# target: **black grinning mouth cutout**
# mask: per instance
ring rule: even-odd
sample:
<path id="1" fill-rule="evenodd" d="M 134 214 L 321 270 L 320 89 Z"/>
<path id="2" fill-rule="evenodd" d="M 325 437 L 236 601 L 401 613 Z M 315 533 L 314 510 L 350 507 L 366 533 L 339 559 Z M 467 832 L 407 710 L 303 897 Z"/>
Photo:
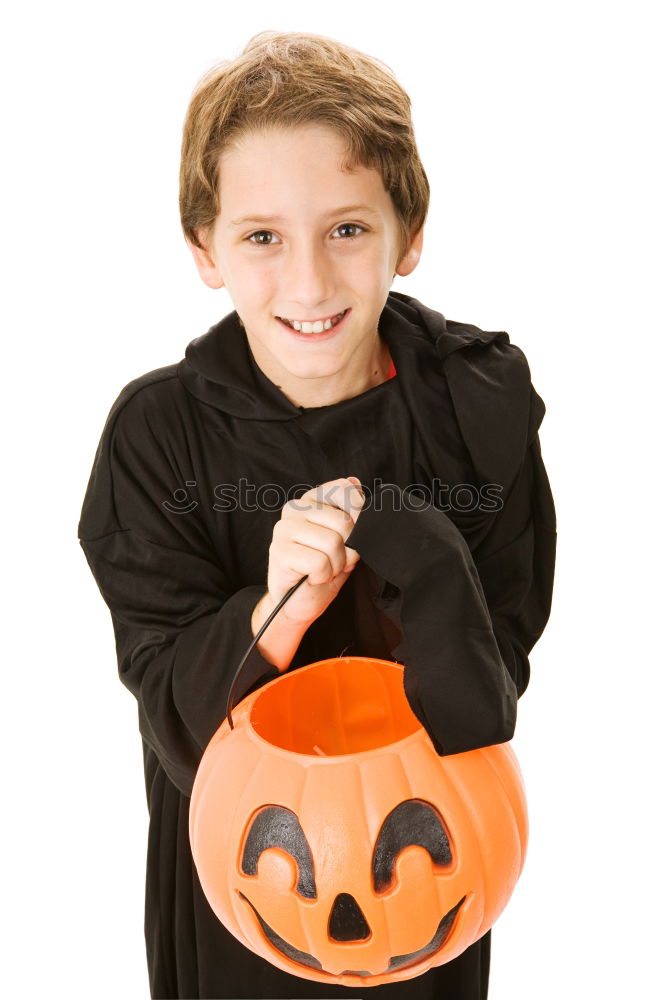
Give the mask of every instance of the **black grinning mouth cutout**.
<path id="1" fill-rule="evenodd" d="M 387 968 L 380 975 L 407 967 L 432 955 L 444 945 L 449 936 L 458 912 L 467 897 L 465 895 L 441 920 L 431 940 L 420 949 L 408 954 L 392 957 Z M 240 890 L 238 895 L 250 906 L 258 921 L 267 940 L 281 953 L 296 963 L 324 972 L 320 962 L 313 956 L 296 948 L 280 936 L 261 916 L 254 906 Z M 355 970 L 344 970 L 340 975 L 351 975 L 369 978 L 372 974 L 367 971 Z"/>

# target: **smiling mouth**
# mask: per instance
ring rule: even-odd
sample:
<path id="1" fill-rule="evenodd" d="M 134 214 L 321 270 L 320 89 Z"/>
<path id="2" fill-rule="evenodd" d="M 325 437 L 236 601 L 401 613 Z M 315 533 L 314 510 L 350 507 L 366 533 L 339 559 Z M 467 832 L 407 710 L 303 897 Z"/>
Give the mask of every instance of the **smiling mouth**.
<path id="1" fill-rule="evenodd" d="M 380 975 L 408 967 L 432 955 L 443 947 L 451 933 L 456 916 L 467 897 L 466 894 L 441 919 L 433 936 L 428 943 L 416 951 L 404 955 L 392 956 L 388 966 Z M 243 893 L 237 890 L 240 896 L 250 907 L 254 913 L 266 938 L 273 947 L 286 957 L 297 963 L 331 975 L 323 969 L 320 962 L 313 956 L 294 947 L 270 927 Z M 374 975 L 367 971 L 353 970 L 345 970 L 339 975 L 354 976 L 367 978 Z"/>
<path id="2" fill-rule="evenodd" d="M 276 319 L 293 332 L 303 335 L 312 336 L 329 332 L 345 319 L 350 310 L 348 308 L 337 314 L 329 317 L 324 320 L 308 321 L 303 321 L 288 319 L 276 315 Z"/>

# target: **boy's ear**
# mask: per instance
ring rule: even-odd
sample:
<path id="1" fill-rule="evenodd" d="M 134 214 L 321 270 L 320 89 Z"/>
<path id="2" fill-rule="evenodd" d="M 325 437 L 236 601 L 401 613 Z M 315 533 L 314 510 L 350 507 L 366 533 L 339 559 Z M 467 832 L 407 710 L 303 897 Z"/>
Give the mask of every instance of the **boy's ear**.
<path id="1" fill-rule="evenodd" d="M 397 262 L 395 273 L 404 276 L 409 275 L 415 268 L 420 258 L 422 250 L 424 231 L 424 225 L 419 230 L 414 233 L 408 248 L 401 260 Z"/>
<path id="2" fill-rule="evenodd" d="M 196 234 L 199 241 L 202 245 L 201 247 L 194 245 L 191 241 L 186 239 L 186 242 L 193 256 L 194 261 L 201 278 L 208 287 L 215 289 L 223 287 L 224 281 L 215 261 L 208 249 L 206 235 L 202 230 L 197 230 Z"/>

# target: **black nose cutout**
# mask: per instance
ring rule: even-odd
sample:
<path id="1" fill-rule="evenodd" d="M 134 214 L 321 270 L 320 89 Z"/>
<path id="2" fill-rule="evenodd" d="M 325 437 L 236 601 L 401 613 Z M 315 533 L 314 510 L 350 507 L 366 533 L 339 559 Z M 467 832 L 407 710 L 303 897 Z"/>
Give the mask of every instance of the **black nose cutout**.
<path id="1" fill-rule="evenodd" d="M 370 930 L 366 920 L 358 904 L 352 895 L 345 893 L 340 893 L 335 900 L 329 918 L 328 929 L 329 937 L 335 941 L 346 942 L 364 940 L 370 936 Z"/>

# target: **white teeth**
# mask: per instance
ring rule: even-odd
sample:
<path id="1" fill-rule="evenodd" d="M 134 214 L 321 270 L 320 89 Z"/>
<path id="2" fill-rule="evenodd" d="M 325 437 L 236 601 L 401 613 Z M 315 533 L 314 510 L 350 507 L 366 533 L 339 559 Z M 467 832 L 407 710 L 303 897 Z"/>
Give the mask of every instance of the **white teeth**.
<path id="1" fill-rule="evenodd" d="M 345 310 L 332 319 L 327 319 L 325 322 L 320 320 L 313 322 L 283 319 L 284 323 L 285 322 L 298 332 L 309 333 L 319 333 L 332 328 L 344 315 Z"/>
<path id="2" fill-rule="evenodd" d="M 313 323 L 309 322 L 304 322 L 298 325 L 300 327 L 300 331 L 304 333 L 316 333 L 323 332 L 324 328 L 324 325 L 322 321 L 317 321 Z M 297 328 L 297 322 L 294 322 L 294 327 Z"/>

